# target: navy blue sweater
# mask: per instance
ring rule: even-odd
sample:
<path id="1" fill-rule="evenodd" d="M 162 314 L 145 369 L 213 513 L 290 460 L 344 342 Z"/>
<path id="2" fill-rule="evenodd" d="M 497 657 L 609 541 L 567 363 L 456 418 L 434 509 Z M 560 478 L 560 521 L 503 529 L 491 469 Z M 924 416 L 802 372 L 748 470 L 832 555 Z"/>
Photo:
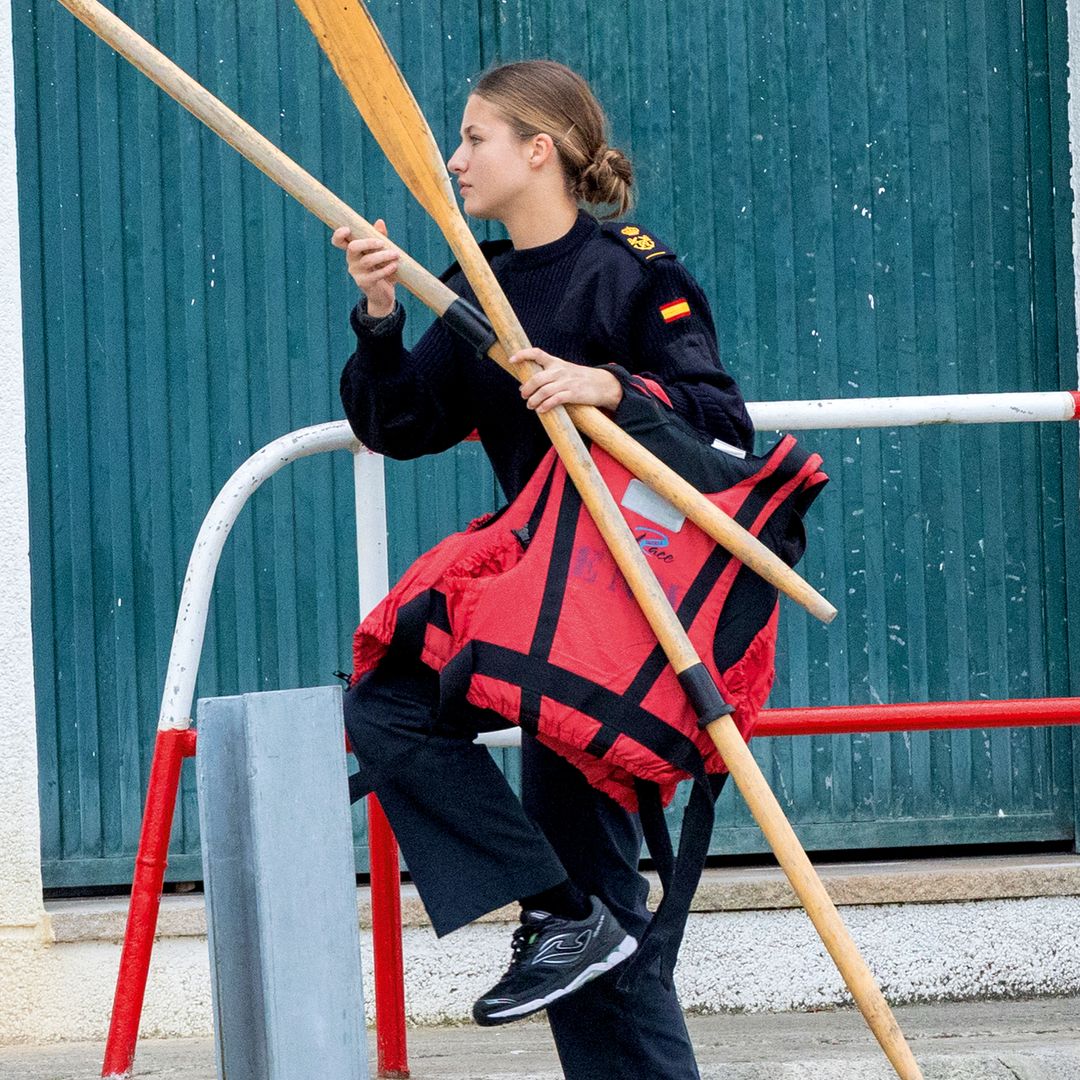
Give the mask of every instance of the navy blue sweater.
<path id="1" fill-rule="evenodd" d="M 740 391 L 719 361 L 713 320 L 701 288 L 673 254 L 637 226 L 601 224 L 583 211 L 567 235 L 549 244 L 516 252 L 506 244 L 487 246 L 492 268 L 533 345 L 569 361 L 595 366 L 616 364 L 632 373 L 645 375 L 662 385 L 676 411 L 699 431 L 749 450 L 754 434 Z M 521 491 L 550 445 L 538 419 L 523 403 L 516 380 L 486 357 L 480 357 L 440 320 L 434 323 L 411 351 L 403 346 L 404 311 L 399 304 L 384 320 L 371 319 L 360 304 L 351 317 L 358 345 L 341 374 L 341 397 L 350 426 L 365 446 L 393 458 L 408 459 L 450 448 L 476 429 L 506 497 L 511 500 Z M 456 266 L 443 275 L 451 289 L 475 304 L 477 298 Z"/>

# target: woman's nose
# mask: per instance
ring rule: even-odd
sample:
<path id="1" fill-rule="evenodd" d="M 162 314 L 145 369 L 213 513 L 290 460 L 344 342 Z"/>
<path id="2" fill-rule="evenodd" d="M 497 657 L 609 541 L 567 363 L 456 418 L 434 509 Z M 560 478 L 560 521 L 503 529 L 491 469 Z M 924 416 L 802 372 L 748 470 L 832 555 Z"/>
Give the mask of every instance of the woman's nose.
<path id="1" fill-rule="evenodd" d="M 461 148 L 459 147 L 452 155 L 447 163 L 448 170 L 453 174 L 458 174 L 464 170 L 464 165 L 461 159 Z"/>

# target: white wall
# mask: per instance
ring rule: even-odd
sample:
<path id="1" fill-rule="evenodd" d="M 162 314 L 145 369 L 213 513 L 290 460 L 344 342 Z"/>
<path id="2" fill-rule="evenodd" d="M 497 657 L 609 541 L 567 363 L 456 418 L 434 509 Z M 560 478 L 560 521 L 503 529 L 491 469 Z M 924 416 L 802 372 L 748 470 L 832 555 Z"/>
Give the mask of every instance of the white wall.
<path id="1" fill-rule="evenodd" d="M 842 916 L 889 1000 L 897 1004 L 924 1001 L 1080 993 L 1080 896 L 1057 896 L 955 903 L 914 903 L 843 907 Z M 849 1000 L 836 970 L 804 911 L 788 909 L 692 913 L 675 978 L 684 1007 L 706 1013 L 726 1010 L 769 1011 L 822 1008 Z M 38 949 L 30 964 L 9 975 L 0 993 L 0 1043 L 105 1039 L 120 947 L 114 940 L 81 940 Z M 509 960 L 510 924 L 481 922 L 438 941 L 429 927 L 406 927 L 404 938 L 408 1019 L 416 1024 L 468 1023 L 472 1002 L 494 982 Z M 206 1036 L 212 1031 L 206 938 L 189 930 L 179 937 L 164 936 L 155 946 L 142 1025 L 142 1037 Z M 373 969 L 370 931 L 361 933 L 368 1022 L 373 1021 Z M 0 973 L 7 958 L 0 948 Z"/>
<path id="2" fill-rule="evenodd" d="M 0 237 L 5 255 L 0 264 L 0 446 L 0 551 L 4 552 L 0 579 L 0 711 L 0 983 L 0 1033 L 25 1027 L 41 1006 L 39 967 L 52 937 L 43 904 L 40 865 L 40 822 L 37 791 L 37 757 L 30 621 L 30 574 L 18 235 L 11 8 L 5 0 L 0 0 Z"/>
<path id="3" fill-rule="evenodd" d="M 0 0 L 0 232 L 5 256 L 0 261 L 0 439 L 0 551 L 4 554 L 0 576 L 0 727 L 0 899 L 0 941 L 40 934 L 44 928 L 44 911 L 41 899 L 37 759 L 31 643 L 29 542 L 18 233 L 11 8 L 5 0 Z"/>

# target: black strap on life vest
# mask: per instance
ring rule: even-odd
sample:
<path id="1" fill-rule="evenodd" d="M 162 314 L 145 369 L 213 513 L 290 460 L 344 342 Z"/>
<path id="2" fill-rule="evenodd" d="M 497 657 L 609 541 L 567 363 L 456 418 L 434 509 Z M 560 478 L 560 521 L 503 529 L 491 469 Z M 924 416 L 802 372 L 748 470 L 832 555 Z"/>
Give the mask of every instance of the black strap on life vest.
<path id="1" fill-rule="evenodd" d="M 665 893 L 669 887 L 674 867 L 674 855 L 661 801 L 659 785 L 636 777 L 634 785 L 639 807 L 639 816 L 645 843 Z"/>
<path id="2" fill-rule="evenodd" d="M 743 632 L 737 635 L 718 632 L 714 644 L 714 659 L 718 671 L 723 672 L 739 659 L 745 646 L 764 626 L 770 616 L 776 593 L 775 587 L 741 565 L 725 600 L 723 622 L 739 614 L 749 613 L 758 615 L 758 624 L 743 628 Z M 733 519 L 748 530 L 773 496 L 803 468 L 811 455 L 799 447 L 793 447 L 772 474 L 754 486 Z M 675 615 L 687 631 L 730 564 L 738 560 L 718 545 L 707 558 L 682 600 Z M 667 657 L 658 642 L 644 662 L 626 692 L 626 698 L 635 702 L 643 701 L 667 665 Z M 770 597 L 767 603 L 750 606 L 742 596 L 739 604 L 734 604 L 736 589 L 741 593 L 761 591 Z"/>
<path id="3" fill-rule="evenodd" d="M 678 853 L 672 861 L 670 840 L 655 784 L 638 783 L 639 806 L 643 832 L 664 888 L 664 896 L 641 945 L 620 976 L 618 985 L 625 988 L 659 956 L 661 982 L 669 988 L 690 908 L 709 849 L 715 816 L 715 803 L 726 781 L 727 773 L 705 776 L 693 771 L 693 787 L 684 812 Z M 725 671 L 740 657 L 747 644 L 766 624 L 775 601 L 775 588 L 740 565 L 728 590 L 723 609 L 737 617 L 749 611 L 754 621 L 735 634 L 723 634 L 723 616 L 714 642 L 714 658 L 718 671 Z M 811 454 L 793 446 L 771 475 L 755 486 L 734 517 L 745 528 L 750 528 L 777 492 L 803 469 Z M 677 676 L 703 727 L 729 710 L 707 669 L 700 662 Z M 718 546 L 706 561 L 676 612 L 683 626 L 688 629 L 734 558 Z M 639 671 L 625 697 L 635 704 L 643 701 L 668 662 L 658 644 Z M 766 603 L 746 604 L 738 593 L 764 591 Z M 641 797 L 651 785 L 655 792 Z"/>
<path id="4" fill-rule="evenodd" d="M 694 788 L 684 815 L 678 854 L 673 857 L 656 785 L 641 784 L 643 788 L 651 787 L 641 819 L 650 853 L 662 867 L 663 898 L 633 960 L 623 968 L 619 985 L 626 986 L 659 956 L 663 983 L 670 985 L 688 911 L 711 840 L 715 795 L 697 744 L 634 700 L 586 677 L 555 664 L 549 658 L 567 585 L 576 531 L 582 505 L 578 491 L 568 482 L 563 489 L 538 618 L 528 655 L 495 643 L 475 640 L 464 648 L 443 668 L 440 681 L 441 709 L 465 697 L 473 675 L 483 675 L 521 686 L 519 726 L 533 736 L 538 732 L 542 697 L 556 701 L 598 721 L 601 726 L 586 751 L 602 758 L 622 733 L 695 778 Z"/>
<path id="5" fill-rule="evenodd" d="M 673 984 L 673 974 L 688 916 L 710 845 L 715 814 L 715 804 L 728 774 L 696 775 L 683 814 L 678 850 L 673 859 L 670 836 L 660 803 L 658 785 L 646 783 L 655 793 L 642 801 L 639 789 L 639 814 L 644 834 L 663 886 L 663 896 L 637 951 L 622 968 L 617 984 L 620 989 L 629 989 L 658 959 L 661 984 L 669 990 Z M 663 852 L 663 861 L 657 861 L 656 850 Z"/>
<path id="6" fill-rule="evenodd" d="M 656 784 L 637 783 L 642 830 L 663 886 L 663 899 L 636 955 L 625 965 L 618 984 L 625 988 L 659 956 L 661 983 L 670 987 L 688 913 L 708 854 L 715 817 L 715 802 L 726 779 L 727 773 L 702 777 L 695 770 L 693 788 L 683 816 L 678 855 L 674 858 Z M 739 611 L 756 613 L 755 625 L 742 628 L 738 635 L 717 634 L 713 654 L 722 649 L 732 655 L 714 655 L 718 670 L 724 671 L 740 657 L 746 644 L 768 621 L 776 591 L 759 577 L 740 566 L 727 595 L 724 611 L 737 599 L 735 592 L 765 590 L 769 602 L 739 606 Z M 748 529 L 778 490 L 802 469 L 810 455 L 793 448 L 770 476 L 754 487 L 734 518 L 739 524 Z M 734 558 L 718 546 L 705 562 L 675 613 L 684 627 L 688 629 Z M 723 714 L 725 706 L 705 666 L 699 663 L 678 676 L 703 726 Z M 657 644 L 624 695 L 628 703 L 641 704 L 668 663 L 662 648 Z"/>

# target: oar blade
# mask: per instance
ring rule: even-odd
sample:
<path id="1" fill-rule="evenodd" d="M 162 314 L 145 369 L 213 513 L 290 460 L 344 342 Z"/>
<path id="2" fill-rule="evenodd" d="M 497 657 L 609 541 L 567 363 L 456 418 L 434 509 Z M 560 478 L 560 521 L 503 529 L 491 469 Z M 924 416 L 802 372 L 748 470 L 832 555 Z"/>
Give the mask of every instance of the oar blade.
<path id="1" fill-rule="evenodd" d="M 440 227 L 508 354 L 528 346 L 528 339 L 457 206 L 447 170 L 427 122 L 369 12 L 359 0 L 295 0 L 333 66 L 397 173 Z"/>
<path id="2" fill-rule="evenodd" d="M 320 45 L 388 159 L 414 196 L 437 222 L 445 222 L 448 212 L 457 213 L 455 198 L 441 152 L 421 110 L 369 12 L 359 0 L 295 0 Z"/>

